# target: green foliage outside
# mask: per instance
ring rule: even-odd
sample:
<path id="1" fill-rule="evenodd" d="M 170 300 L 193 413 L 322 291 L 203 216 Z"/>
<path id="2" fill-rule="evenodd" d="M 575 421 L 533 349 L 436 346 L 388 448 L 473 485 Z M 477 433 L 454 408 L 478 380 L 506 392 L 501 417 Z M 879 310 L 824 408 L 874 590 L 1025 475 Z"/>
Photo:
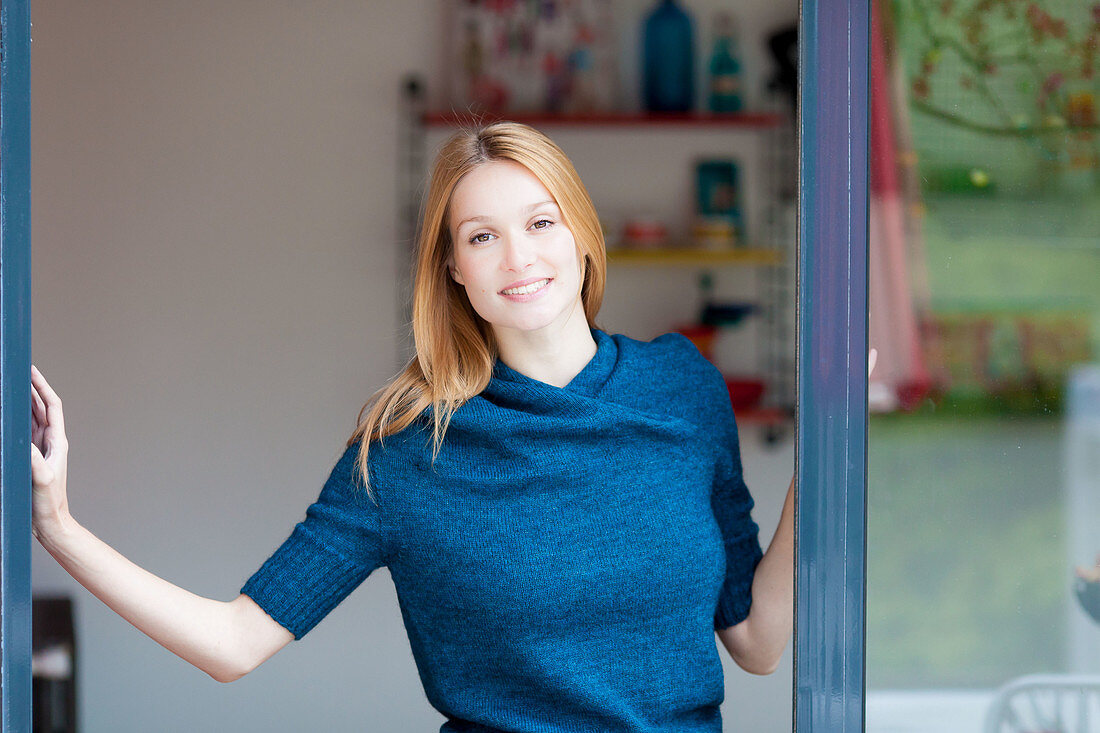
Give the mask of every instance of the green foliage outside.
<path id="1" fill-rule="evenodd" d="M 1060 187 L 1065 193 L 1094 191 L 1100 171 L 1100 155 L 1097 98 L 1100 92 L 1100 3 L 1078 0 L 894 0 L 891 4 L 897 30 L 897 51 L 904 68 L 905 93 L 914 118 L 922 177 L 928 191 L 986 193 L 998 191 L 1033 195 Z"/>

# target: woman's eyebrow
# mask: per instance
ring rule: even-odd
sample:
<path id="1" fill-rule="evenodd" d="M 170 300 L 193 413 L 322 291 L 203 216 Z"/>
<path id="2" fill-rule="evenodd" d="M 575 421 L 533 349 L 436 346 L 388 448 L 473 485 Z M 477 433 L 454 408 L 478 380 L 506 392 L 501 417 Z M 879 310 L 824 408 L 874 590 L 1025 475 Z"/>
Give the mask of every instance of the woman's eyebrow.
<path id="1" fill-rule="evenodd" d="M 455 226 L 456 230 L 468 223 L 487 223 L 492 221 L 492 217 L 484 216 L 477 216 L 464 219 Z M 539 202 L 530 205 L 524 208 L 524 212 L 528 214 L 544 206 L 548 206 L 557 207 L 556 201 L 551 200 Z"/>
<path id="2" fill-rule="evenodd" d="M 488 222 L 492 221 L 491 217 L 481 216 L 467 218 L 459 222 L 455 227 L 456 229 L 461 228 L 465 224 L 473 222 L 482 223 Z"/>

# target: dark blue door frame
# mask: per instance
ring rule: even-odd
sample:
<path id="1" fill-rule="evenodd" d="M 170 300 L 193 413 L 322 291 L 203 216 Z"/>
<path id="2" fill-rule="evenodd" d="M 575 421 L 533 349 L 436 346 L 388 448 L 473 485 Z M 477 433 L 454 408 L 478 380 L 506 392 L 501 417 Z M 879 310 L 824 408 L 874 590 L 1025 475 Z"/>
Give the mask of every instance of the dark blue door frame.
<path id="1" fill-rule="evenodd" d="M 866 479 L 867 221 L 870 0 L 802 0 L 800 12 L 800 186 L 798 322 L 798 421 L 797 604 L 795 643 L 795 728 L 801 733 L 862 731 L 864 694 L 864 584 Z M 0 593 L 2 725 L 5 733 L 31 730 L 29 381 L 30 337 L 30 0 L 0 0 L 0 293 Z"/>
<path id="2" fill-rule="evenodd" d="M 850 733 L 863 730 L 864 702 L 866 467 L 868 184 L 869 50 L 870 0 L 802 0 L 800 12 L 800 178 L 798 324 L 798 415 L 796 469 L 798 481 L 795 662 L 795 725 L 798 732 Z"/>
<path id="3" fill-rule="evenodd" d="M 2 729 L 5 733 L 31 731 L 31 717 L 30 446 L 30 128 L 30 29 L 29 0 L 0 0 L 0 657 L 0 701 Z"/>

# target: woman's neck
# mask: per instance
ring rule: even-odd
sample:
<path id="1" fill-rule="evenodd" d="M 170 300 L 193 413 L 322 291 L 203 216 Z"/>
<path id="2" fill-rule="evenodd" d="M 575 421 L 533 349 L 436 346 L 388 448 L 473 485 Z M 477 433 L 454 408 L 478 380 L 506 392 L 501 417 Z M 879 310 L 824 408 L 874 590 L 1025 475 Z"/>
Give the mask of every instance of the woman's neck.
<path id="1" fill-rule="evenodd" d="M 501 361 L 511 368 L 527 377 L 559 387 L 565 387 L 589 362 L 598 350 L 582 309 L 578 309 L 564 324 L 552 324 L 536 331 L 507 330 L 496 333 Z"/>

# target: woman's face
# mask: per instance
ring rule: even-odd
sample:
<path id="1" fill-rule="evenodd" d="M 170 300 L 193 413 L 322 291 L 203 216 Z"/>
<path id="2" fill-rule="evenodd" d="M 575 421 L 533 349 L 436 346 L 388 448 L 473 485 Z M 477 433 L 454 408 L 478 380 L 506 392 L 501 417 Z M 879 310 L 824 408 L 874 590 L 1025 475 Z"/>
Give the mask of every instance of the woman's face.
<path id="1" fill-rule="evenodd" d="M 581 301 L 582 265 L 573 235 L 564 223 L 561 211 L 545 186 L 526 167 L 511 161 L 493 161 L 475 167 L 459 181 L 451 197 L 449 226 L 454 245 L 450 265 L 453 279 L 464 287 L 473 308 L 499 335 L 511 330 L 534 331 L 551 326 L 563 326 L 571 318 L 585 318 Z"/>

